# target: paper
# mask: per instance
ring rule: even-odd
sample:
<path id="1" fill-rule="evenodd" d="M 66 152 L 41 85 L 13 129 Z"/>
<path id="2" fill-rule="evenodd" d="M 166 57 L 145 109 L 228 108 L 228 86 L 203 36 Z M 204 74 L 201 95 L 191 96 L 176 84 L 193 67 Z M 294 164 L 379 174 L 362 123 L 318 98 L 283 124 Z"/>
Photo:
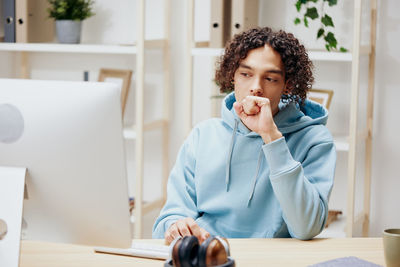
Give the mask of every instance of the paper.
<path id="1" fill-rule="evenodd" d="M 319 263 L 309 266 L 312 267 L 339 267 L 337 266 L 344 267 L 383 267 L 380 265 L 378 265 L 374 263 L 369 262 L 353 256 L 349 257 L 347 257 L 339 258 Z"/>

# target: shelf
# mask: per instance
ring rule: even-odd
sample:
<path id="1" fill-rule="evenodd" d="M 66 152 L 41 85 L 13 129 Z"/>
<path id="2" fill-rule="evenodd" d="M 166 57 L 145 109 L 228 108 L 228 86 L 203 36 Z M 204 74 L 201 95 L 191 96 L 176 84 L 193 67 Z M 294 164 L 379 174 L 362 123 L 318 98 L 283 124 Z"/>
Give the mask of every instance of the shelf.
<path id="1" fill-rule="evenodd" d="M 345 216 L 341 216 L 341 217 L 334 221 L 318 235 L 314 238 L 342 238 L 346 237 L 345 229 L 346 225 L 346 220 Z"/>
<path id="2" fill-rule="evenodd" d="M 341 135 L 334 135 L 333 137 L 337 152 L 338 151 L 349 151 L 349 136 Z M 362 141 L 362 140 L 366 140 L 367 136 L 367 133 L 365 129 L 364 131 L 357 132 L 357 140 Z"/>
<path id="3" fill-rule="evenodd" d="M 164 119 L 159 119 L 161 120 L 155 120 L 144 125 L 144 131 L 149 131 L 157 129 L 161 129 L 162 127 L 168 123 L 168 121 Z M 124 139 L 129 140 L 135 140 L 136 138 L 136 126 L 134 125 L 132 126 L 128 126 L 124 127 L 123 132 Z"/>
<path id="4" fill-rule="evenodd" d="M 334 136 L 334 141 L 336 148 L 337 151 L 349 151 L 349 144 L 348 137 L 346 136 Z"/>
<path id="5" fill-rule="evenodd" d="M 165 199 L 161 198 L 159 198 L 149 202 L 143 202 L 142 214 L 144 215 L 152 211 L 157 209 L 161 209 L 164 205 L 165 203 Z M 130 217 L 130 220 L 132 224 L 135 222 L 134 211 L 135 210 L 134 208 Z"/>
<path id="6" fill-rule="evenodd" d="M 345 233 L 346 225 L 346 216 L 339 215 L 338 219 L 334 221 L 318 235 L 317 234 L 316 238 L 341 238 L 346 237 L 346 231 Z M 367 220 L 368 220 L 368 216 L 361 212 L 361 213 L 356 216 L 355 217 L 353 224 L 353 228 L 357 229 L 361 229 L 362 226 L 366 219 Z"/>
<path id="7" fill-rule="evenodd" d="M 342 53 L 344 52 L 337 52 L 317 51 L 311 50 L 308 52 L 309 58 L 313 61 L 327 61 L 346 62 L 351 62 L 352 60 L 352 54 L 348 52 Z"/>
<path id="8" fill-rule="evenodd" d="M 193 48 L 192 51 L 192 55 L 210 56 L 217 56 L 217 57 L 222 55 L 224 50 L 223 48 L 207 48 L 201 47 L 203 48 Z"/>
<path id="9" fill-rule="evenodd" d="M 110 54 L 131 55 L 135 55 L 137 52 L 137 47 L 134 45 L 117 45 L 95 44 L 70 44 L 48 43 L 0 43 L 0 51 L 29 52 L 36 52 L 59 53 L 74 53 L 97 54 Z M 167 41 L 163 39 L 159 40 L 149 40 L 145 41 L 145 47 L 150 49 L 155 48 L 162 48 L 166 46 Z"/>
<path id="10" fill-rule="evenodd" d="M 128 54 L 135 55 L 138 49 L 134 46 L 108 45 L 81 44 L 74 44 L 40 43 L 0 43 L 0 51 L 30 52 L 39 52 L 62 53 L 80 53 L 103 54 Z"/>
<path id="11" fill-rule="evenodd" d="M 136 134 L 136 130 L 135 132 L 134 127 L 125 127 L 123 130 L 123 135 L 124 139 L 129 140 L 135 140 L 137 136 Z"/>
<path id="12" fill-rule="evenodd" d="M 143 208 L 143 213 L 146 214 L 156 209 L 160 209 L 164 206 L 165 202 L 166 201 L 162 198 L 159 198 L 155 200 L 147 203 L 144 203 Z"/>
<path id="13" fill-rule="evenodd" d="M 344 53 L 340 52 L 336 52 L 318 51 L 311 50 L 308 52 L 309 58 L 313 61 L 328 61 L 347 62 L 351 62 L 352 60 L 352 54 L 348 52 Z M 192 55 L 197 56 L 214 56 L 218 57 L 222 55 L 224 50 L 222 49 L 224 48 L 210 48 L 201 47 L 197 48 L 193 48 L 192 51 Z"/>

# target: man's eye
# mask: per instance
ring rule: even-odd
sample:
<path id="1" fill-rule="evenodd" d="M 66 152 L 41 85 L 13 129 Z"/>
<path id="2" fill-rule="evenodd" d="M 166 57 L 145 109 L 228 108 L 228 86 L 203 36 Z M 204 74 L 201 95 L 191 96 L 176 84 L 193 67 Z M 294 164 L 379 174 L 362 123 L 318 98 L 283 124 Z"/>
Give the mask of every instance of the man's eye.
<path id="1" fill-rule="evenodd" d="M 275 82 L 278 80 L 274 79 L 270 78 L 271 77 L 267 77 L 264 79 L 270 82 Z"/>
<path id="2" fill-rule="evenodd" d="M 241 75 L 245 77 L 249 77 L 250 75 L 247 73 L 241 73 Z"/>

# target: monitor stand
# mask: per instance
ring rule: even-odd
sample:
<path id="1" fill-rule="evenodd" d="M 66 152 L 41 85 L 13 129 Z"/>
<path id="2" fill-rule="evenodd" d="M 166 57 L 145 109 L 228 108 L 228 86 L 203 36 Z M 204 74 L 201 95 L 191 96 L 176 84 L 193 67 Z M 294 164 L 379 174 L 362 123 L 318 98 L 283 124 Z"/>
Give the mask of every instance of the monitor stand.
<path id="1" fill-rule="evenodd" d="M 17 267 L 19 263 L 21 228 L 25 184 L 26 168 L 6 167 L 0 166 L 0 266 L 8 266 Z"/>

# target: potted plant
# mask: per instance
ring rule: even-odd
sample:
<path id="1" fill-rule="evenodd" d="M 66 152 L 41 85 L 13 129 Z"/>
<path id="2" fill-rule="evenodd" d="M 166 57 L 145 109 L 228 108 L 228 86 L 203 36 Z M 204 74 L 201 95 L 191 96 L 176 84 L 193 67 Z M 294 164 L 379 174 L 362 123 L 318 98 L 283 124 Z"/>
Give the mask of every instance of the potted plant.
<path id="1" fill-rule="evenodd" d="M 317 34 L 316 39 L 323 38 L 325 45 L 326 50 L 330 51 L 334 51 L 347 52 L 347 49 L 343 47 L 338 48 L 338 43 L 336 39 L 335 35 L 333 31 L 334 27 L 335 27 L 331 16 L 328 15 L 326 11 L 326 3 L 331 7 L 337 5 L 338 0 L 296 0 L 295 5 L 296 9 L 300 16 L 295 18 L 294 23 L 296 25 L 303 23 L 308 28 L 310 19 L 319 21 L 320 25 Z"/>
<path id="2" fill-rule="evenodd" d="M 93 11 L 92 11 L 94 0 L 48 0 L 49 4 L 48 13 L 49 13 L 49 17 L 55 19 L 56 23 L 56 31 L 57 37 L 59 42 L 64 43 L 79 43 L 80 41 L 81 29 L 82 21 L 94 15 Z"/>

